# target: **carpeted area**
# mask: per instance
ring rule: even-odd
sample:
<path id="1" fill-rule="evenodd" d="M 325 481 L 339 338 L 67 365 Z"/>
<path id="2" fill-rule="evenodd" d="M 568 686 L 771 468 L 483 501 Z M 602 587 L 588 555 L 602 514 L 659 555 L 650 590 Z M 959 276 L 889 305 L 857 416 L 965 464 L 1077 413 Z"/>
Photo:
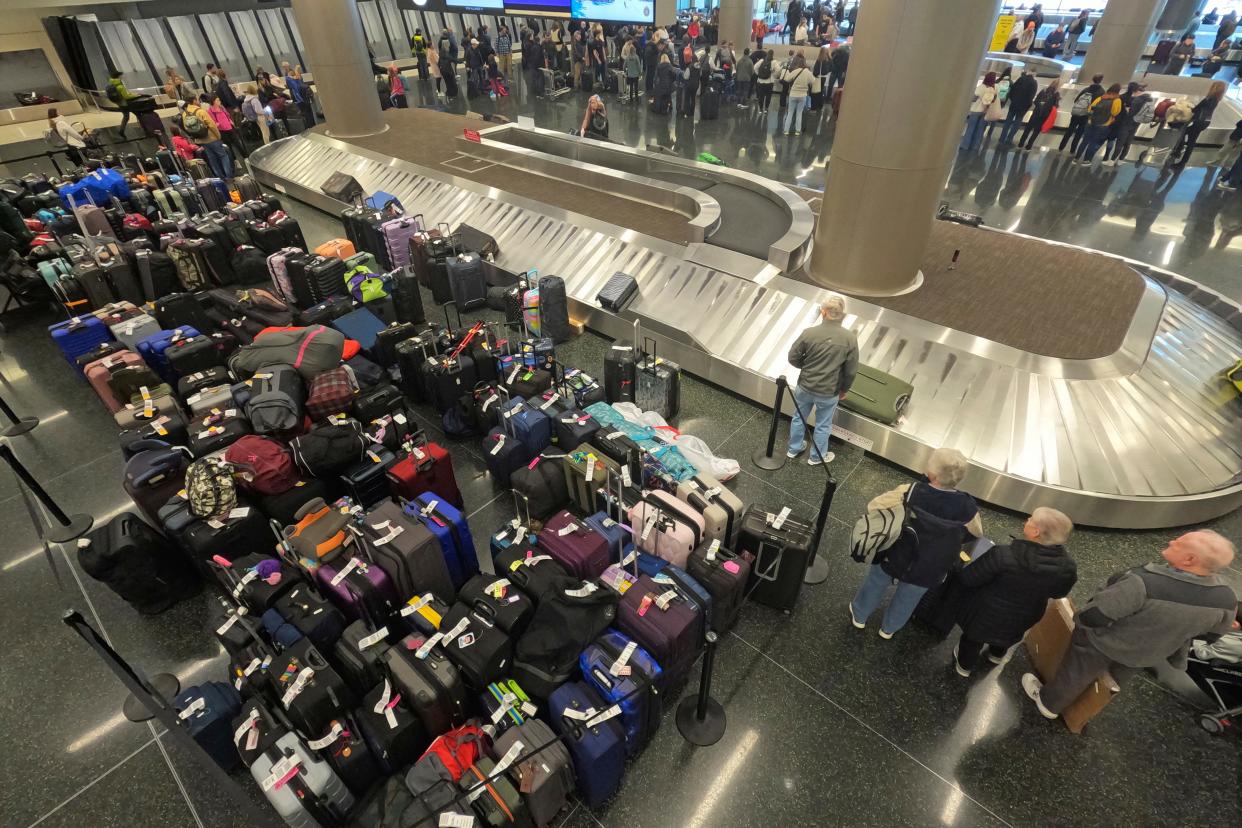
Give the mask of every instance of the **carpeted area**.
<path id="1" fill-rule="evenodd" d="M 476 171 L 467 171 L 473 166 L 483 166 L 479 161 L 456 161 L 469 152 L 460 140 L 464 128 L 480 130 L 492 125 L 479 119 L 430 109 L 389 109 L 383 113 L 391 128 L 379 135 L 347 139 L 351 144 L 480 183 L 520 196 L 627 228 L 658 238 L 683 244 L 689 241 L 686 216 L 653 205 L 624 198 L 599 189 L 581 186 L 503 165 L 492 164 Z"/>
<path id="2" fill-rule="evenodd" d="M 918 290 L 897 297 L 863 297 L 867 302 L 1035 354 L 1064 359 L 1092 359 L 1110 356 L 1120 348 L 1145 288 L 1143 277 L 1114 258 L 1077 249 L 942 221 L 934 221 L 922 267 L 924 282 Z M 817 215 L 822 192 L 794 187 Z M 961 251 L 955 267 L 948 269 L 955 249 Z M 789 275 L 810 283 L 806 273 Z"/>

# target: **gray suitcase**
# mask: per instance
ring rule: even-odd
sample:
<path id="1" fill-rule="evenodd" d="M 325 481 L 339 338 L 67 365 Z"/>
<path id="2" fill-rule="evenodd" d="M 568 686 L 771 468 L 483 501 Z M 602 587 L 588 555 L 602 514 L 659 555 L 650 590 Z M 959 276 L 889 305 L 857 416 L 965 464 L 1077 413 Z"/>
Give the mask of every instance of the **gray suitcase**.
<path id="1" fill-rule="evenodd" d="M 523 758 L 539 746 L 552 742 L 556 735 L 546 723 L 530 716 L 522 724 L 508 728 L 493 741 L 493 754 L 498 762 L 519 741 L 523 748 L 509 769 L 516 779 L 515 786 L 526 793 L 521 793 L 532 820 L 538 828 L 550 825 L 564 806 L 575 784 L 571 754 L 562 742 L 555 742 L 531 760 L 525 762 Z"/>
<path id="2" fill-rule="evenodd" d="M 208 415 L 214 409 L 222 411 L 235 407 L 230 384 L 225 384 L 205 388 L 186 398 L 185 402 L 191 413 L 191 419 L 199 419 Z"/>
<path id="3" fill-rule="evenodd" d="M 145 313 L 127 319 L 122 322 L 109 326 L 113 336 L 127 346 L 132 351 L 137 352 L 137 343 L 142 340 L 159 332 L 163 327 L 151 316 Z"/>
<path id="4" fill-rule="evenodd" d="M 292 828 L 313 828 L 344 823 L 346 814 L 354 806 L 354 798 L 352 794 L 326 761 L 313 754 L 296 734 L 288 733 L 281 737 L 272 748 L 262 754 L 251 767 L 252 776 L 281 818 Z M 274 771 L 279 762 L 285 769 L 296 758 L 298 773 L 277 787 Z"/>
<path id="5" fill-rule="evenodd" d="M 366 514 L 361 529 L 368 542 L 367 548 L 371 559 L 387 573 L 400 594 L 407 597 L 431 592 L 442 600 L 451 601 L 456 597 L 456 591 L 438 540 L 426 525 L 405 515 L 401 507 L 391 500 L 385 500 Z"/>
<path id="6" fill-rule="evenodd" d="M 638 293 L 638 285 L 634 277 L 624 273 L 618 272 L 609 278 L 596 297 L 596 301 L 605 309 L 614 312 L 619 312 L 625 308 Z"/>

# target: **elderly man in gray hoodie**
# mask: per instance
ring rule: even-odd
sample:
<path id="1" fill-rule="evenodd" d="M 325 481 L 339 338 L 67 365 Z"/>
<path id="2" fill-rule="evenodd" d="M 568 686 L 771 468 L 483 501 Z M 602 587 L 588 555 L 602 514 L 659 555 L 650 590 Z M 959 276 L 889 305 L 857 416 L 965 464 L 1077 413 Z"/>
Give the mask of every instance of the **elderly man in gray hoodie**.
<path id="1" fill-rule="evenodd" d="M 858 347 L 856 334 L 842 325 L 845 314 L 845 301 L 841 296 L 831 295 L 821 303 L 819 310 L 820 323 L 804 330 L 790 350 L 788 360 L 793 367 L 801 369 L 793 394 L 798 409 L 792 419 L 787 457 L 797 458 L 806 448 L 805 435 L 807 424 L 803 417 L 814 409 L 815 424 L 812 448 L 807 461 L 810 466 L 834 460 L 834 454 L 828 451 L 828 442 L 837 403 L 846 396 L 856 376 L 858 365 Z"/>
<path id="2" fill-rule="evenodd" d="M 1022 676 L 1022 686 L 1044 717 L 1054 719 L 1106 671 L 1119 685 L 1136 671 L 1166 663 L 1177 669 L 1185 669 L 1191 640 L 1202 637 L 1222 635 L 1237 627 L 1238 597 L 1219 574 L 1234 560 L 1235 548 L 1229 540 L 1210 530 L 1188 532 L 1170 541 L 1162 553 L 1165 563 L 1153 563 L 1116 574 L 1079 609 L 1069 649 L 1052 680 L 1044 686 L 1033 673 Z"/>

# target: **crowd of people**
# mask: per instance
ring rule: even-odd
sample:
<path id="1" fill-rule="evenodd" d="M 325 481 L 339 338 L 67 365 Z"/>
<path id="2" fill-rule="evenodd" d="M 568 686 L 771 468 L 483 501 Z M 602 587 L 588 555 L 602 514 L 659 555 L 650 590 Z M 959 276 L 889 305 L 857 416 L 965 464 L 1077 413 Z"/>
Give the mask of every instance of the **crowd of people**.
<path id="1" fill-rule="evenodd" d="M 915 531 L 900 531 L 869 553 L 867 572 L 847 608 L 851 626 L 863 631 L 888 597 L 877 629 L 880 639 L 890 640 L 918 613 L 927 615 L 941 631 L 961 630 L 951 658 L 956 674 L 967 678 L 985 664 L 1002 665 L 1047 610 L 1049 600 L 1067 597 L 1078 581 L 1077 566 L 1067 547 L 1075 527 L 1069 515 L 1045 505 L 1031 510 L 1020 535 L 997 547 L 987 541 L 979 507 L 963 487 L 971 465 L 957 449 L 939 448 L 930 452 L 922 478 L 877 495 L 865 506 L 868 513 L 900 509 Z M 1234 561 L 1234 544 L 1213 530 L 1187 532 L 1169 542 L 1161 554 L 1163 561 L 1117 572 L 1077 610 L 1069 648 L 1056 673 L 1046 682 L 1029 672 L 1020 681 L 1041 715 L 1055 720 L 1094 682 L 1107 674 L 1119 685 L 1140 670 L 1164 665 L 1184 670 L 1194 641 L 1211 642 L 1240 629 L 1238 597 L 1221 574 Z M 789 351 L 788 362 L 800 372 L 793 392 L 796 408 L 790 430 L 788 457 L 795 460 L 808 450 L 807 420 L 814 411 L 815 428 L 807 461 L 811 466 L 832 462 L 829 437 L 837 404 L 850 394 L 858 369 L 857 335 L 844 325 L 846 300 L 833 294 L 820 303 L 818 323 L 802 332 Z M 887 525 L 899 528 L 906 525 L 900 517 Z"/>

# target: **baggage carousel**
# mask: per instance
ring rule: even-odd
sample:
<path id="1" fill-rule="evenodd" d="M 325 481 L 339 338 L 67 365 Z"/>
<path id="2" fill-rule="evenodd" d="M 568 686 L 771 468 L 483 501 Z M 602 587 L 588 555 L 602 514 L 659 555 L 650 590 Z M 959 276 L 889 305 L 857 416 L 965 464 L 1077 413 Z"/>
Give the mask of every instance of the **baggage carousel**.
<path id="1" fill-rule="evenodd" d="M 517 271 L 533 268 L 565 278 L 573 316 L 610 338 L 629 337 L 635 318 L 665 353 L 690 373 L 766 405 L 772 401 L 776 376 L 795 377 L 785 354 L 800 330 L 812 322 L 823 292 L 798 269 L 809 255 L 817 196 L 745 173 L 613 144 L 601 144 L 526 127 L 457 120 L 480 132 L 480 142 L 427 143 L 410 138 L 404 150 L 359 138 L 347 143 L 314 131 L 273 143 L 250 156 L 251 171 L 263 184 L 335 215 L 347 206 L 324 195 L 319 186 L 337 170 L 353 175 L 367 191 L 386 190 L 431 222 L 468 223 L 497 237 L 501 266 Z M 1124 529 L 1190 525 L 1242 506 L 1242 401 L 1219 374 L 1242 354 L 1242 306 L 1171 272 L 1139 262 L 985 228 L 986 240 L 1045 245 L 1082 255 L 1083 268 L 1122 267 L 1138 282 L 1132 310 L 1108 353 L 1086 359 L 1049 356 L 956 329 L 857 298 L 850 298 L 847 323 L 858 333 L 862 362 L 911 381 L 916 391 L 902 419 L 889 426 L 839 408 L 836 423 L 848 439 L 897 464 L 920 471 L 933 447 L 952 445 L 972 460 L 967 487 L 985 502 L 1020 511 L 1044 504 L 1062 509 L 1080 524 Z M 618 270 L 637 277 L 639 297 L 619 316 L 598 308 L 593 297 Z M 765 210 L 759 242 L 717 235 L 736 209 Z M 608 220 L 629 212 L 653 229 L 645 233 Z M 418 119 L 442 114 L 398 109 L 394 118 Z M 619 202 L 605 209 L 577 189 Z M 555 179 L 562 186 L 532 186 L 526 177 Z"/>

